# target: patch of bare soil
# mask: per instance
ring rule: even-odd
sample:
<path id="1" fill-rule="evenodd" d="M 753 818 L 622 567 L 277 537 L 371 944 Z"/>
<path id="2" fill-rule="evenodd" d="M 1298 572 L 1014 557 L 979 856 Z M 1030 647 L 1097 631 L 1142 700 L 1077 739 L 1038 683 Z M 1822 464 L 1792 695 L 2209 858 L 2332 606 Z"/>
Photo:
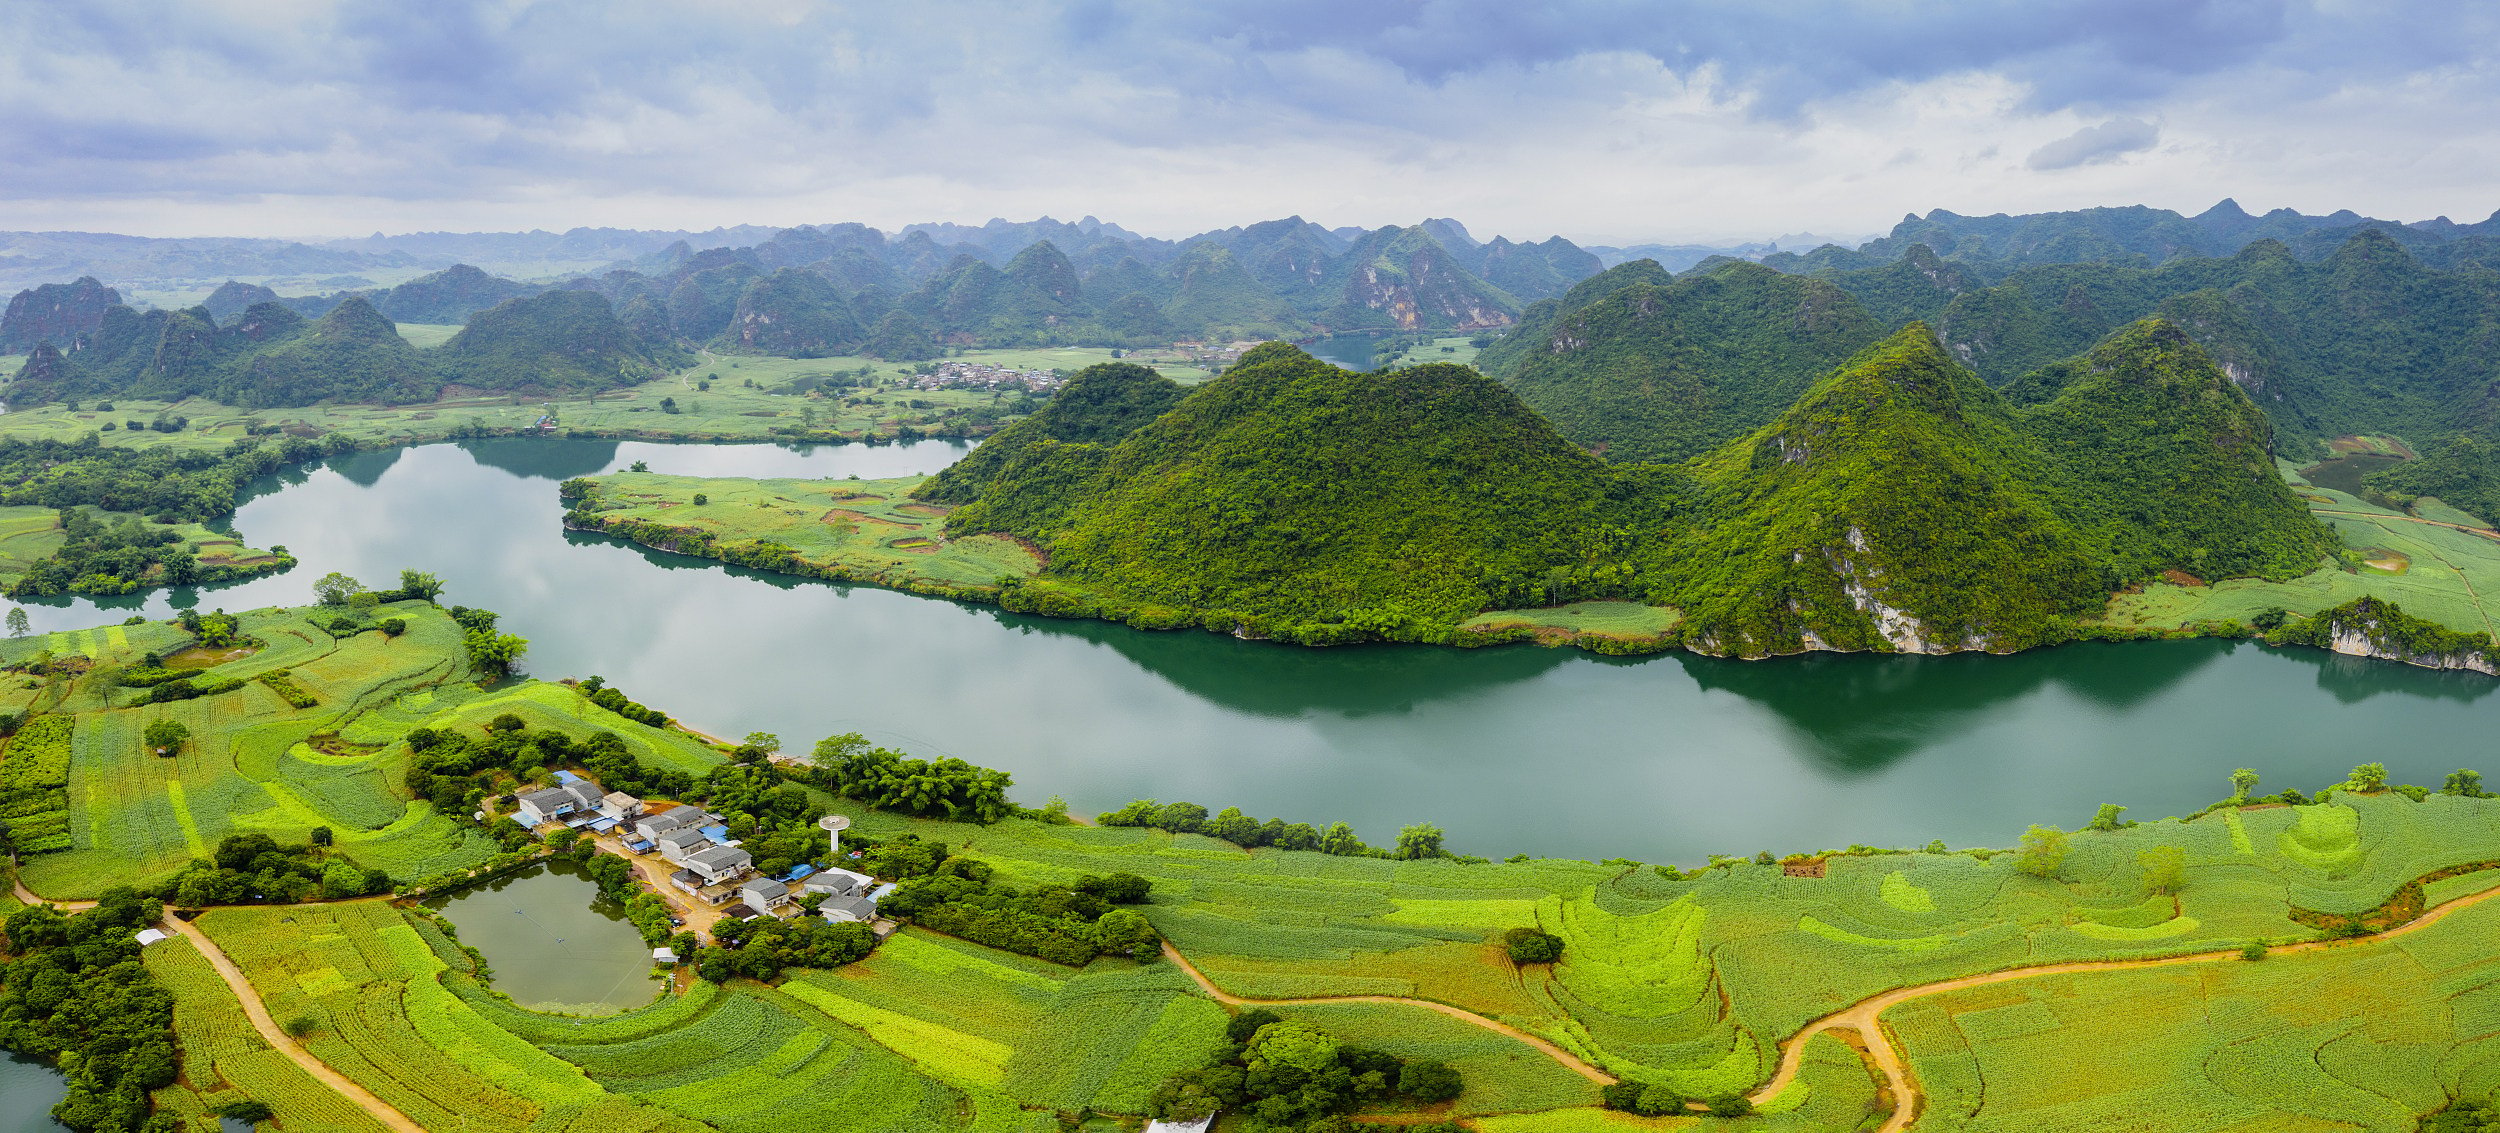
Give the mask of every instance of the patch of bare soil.
<path id="1" fill-rule="evenodd" d="M 2163 571 L 2162 578 L 2175 585 L 2186 587 L 2202 587 L 2208 585 L 2205 581 L 2198 577 L 2183 571 L 2175 569 Z"/>
<path id="2" fill-rule="evenodd" d="M 256 647 L 241 646 L 233 647 L 220 647 L 192 646 L 164 657 L 164 667 L 171 669 L 205 669 L 249 656 L 258 651 Z"/>

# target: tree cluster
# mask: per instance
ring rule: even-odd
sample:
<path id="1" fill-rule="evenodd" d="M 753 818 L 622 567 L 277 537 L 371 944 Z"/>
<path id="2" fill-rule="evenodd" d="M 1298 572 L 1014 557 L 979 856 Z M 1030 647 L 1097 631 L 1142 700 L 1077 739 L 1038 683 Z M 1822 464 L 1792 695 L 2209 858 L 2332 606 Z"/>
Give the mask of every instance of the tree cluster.
<path id="1" fill-rule="evenodd" d="M 667 714 L 632 701 L 620 690 L 606 686 L 604 678 L 594 675 L 581 679 L 579 687 L 592 703 L 633 721 L 657 728 L 665 728 L 671 721 Z"/>
<path id="2" fill-rule="evenodd" d="M 515 663 L 528 646 L 528 641 L 514 634 L 498 632 L 496 628 L 499 617 L 494 611 L 452 605 L 448 611 L 463 629 L 464 646 L 471 662 L 477 669 L 491 677 L 499 678 L 510 675 Z"/>
<path id="3" fill-rule="evenodd" d="M 313 900 L 336 900 L 391 892 L 394 882 L 385 871 L 363 868 L 328 848 L 330 830 L 316 827 L 312 842 L 293 846 L 280 844 L 264 833 L 231 834 L 219 842 L 209 859 L 195 859 L 161 886 L 161 898 L 184 908 L 260 903 L 282 904 Z"/>
<path id="4" fill-rule="evenodd" d="M 162 904 L 129 888 L 107 889 L 95 908 L 70 917 L 45 904 L 10 913 L 5 924 L 10 949 L 17 957 L 0 968 L 0 1048 L 59 1066 L 68 1081 L 68 1094 L 51 1112 L 64 1124 L 76 1130 L 127 1133 L 177 1133 L 186 1126 L 174 1115 L 152 1116 L 150 1091 L 172 1084 L 180 1073 L 172 1025 L 173 997 L 144 968 L 135 934 L 163 919 Z"/>
<path id="5" fill-rule="evenodd" d="M 695 959 L 700 977 L 719 983 L 738 976 L 770 982 L 789 968 L 832 969 L 867 957 L 877 941 L 869 925 L 857 922 L 832 923 L 817 917 L 804 915 L 790 918 L 760 917 L 748 920 L 723 920 L 712 931 L 717 946 L 704 948 Z"/>
<path id="6" fill-rule="evenodd" d="M 917 815 L 988 824 L 1019 813 L 1006 794 L 1012 780 L 1006 772 L 979 767 L 951 757 L 932 761 L 910 758 L 896 751 L 872 745 L 857 732 L 825 738 L 815 746 L 808 780 L 828 791 L 880 807 Z"/>
<path id="7" fill-rule="evenodd" d="M 1164 804 L 1152 799 L 1138 799 L 1120 809 L 1097 815 L 1099 825 L 1119 827 L 1147 827 L 1183 834 L 1203 834 L 1247 848 L 1270 847 L 1294 851 L 1314 851 L 1340 856 L 1393 858 L 1403 860 L 1452 857 L 1442 846 L 1444 834 L 1439 827 L 1425 822 L 1402 827 L 1395 848 L 1373 848 L 1362 841 L 1347 823 L 1333 823 L 1323 831 L 1305 823 L 1286 823 L 1281 819 L 1255 820 L 1232 806 L 1210 816 L 1205 807 L 1185 801 Z"/>
<path id="8" fill-rule="evenodd" d="M 1146 1112 L 1157 1120 L 1194 1122 L 1221 1110 L 1244 1115 L 1249 1133 L 1342 1133 L 1353 1128 L 1344 1117 L 1361 1105 L 1401 1098 L 1427 1104 L 1457 1098 L 1465 1086 L 1459 1074 L 1442 1062 L 1420 1059 L 1406 1060 L 1387 1053 L 1349 1045 L 1312 1026 L 1261 1008 L 1237 1014 L 1227 1025 L 1228 1047 L 1207 1066 L 1168 1077 L 1149 1096 Z M 1405 1126 L 1416 1130 L 1457 1129 L 1454 1125 Z"/>
<path id="9" fill-rule="evenodd" d="M 1142 902 L 1147 896 L 1147 883 L 1133 875 L 1082 878 L 1072 885 L 1045 885 L 1023 890 L 994 882 L 990 865 L 957 855 L 940 861 L 932 873 L 905 881 L 879 902 L 879 914 L 911 921 L 938 932 L 1070 966 L 1082 966 L 1100 955 L 1143 956 L 1158 948 L 1160 938 L 1140 912 L 1117 906 Z"/>

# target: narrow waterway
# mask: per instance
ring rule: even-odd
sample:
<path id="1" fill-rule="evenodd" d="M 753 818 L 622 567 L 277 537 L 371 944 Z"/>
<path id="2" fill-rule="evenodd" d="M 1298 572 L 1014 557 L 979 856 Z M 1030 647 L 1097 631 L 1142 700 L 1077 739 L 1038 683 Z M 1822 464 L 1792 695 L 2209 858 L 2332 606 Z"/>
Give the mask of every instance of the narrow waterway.
<path id="1" fill-rule="evenodd" d="M 531 643 L 526 667 L 542 677 L 597 675 L 713 733 L 776 732 L 793 748 L 849 730 L 924 756 L 952 755 L 1012 772 L 1017 797 L 1036 804 L 1056 793 L 1088 812 L 1144 795 L 1318 823 L 1344 819 L 1378 842 L 1409 822 L 1438 822 L 1458 851 L 1694 862 L 1709 853 L 1807 850 L 1848 845 L 2009 845 L 2029 822 L 2080 825 L 2102 801 L 2129 805 L 2135 818 L 2187 812 L 2225 793 L 2233 767 L 2258 767 L 2270 785 L 2318 789 L 2359 761 L 2384 760 L 2400 780 L 2435 784 L 2459 765 L 2500 773 L 2489 753 L 2499 681 L 2324 654 L 2214 641 L 2077 646 L 2004 657 L 1815 656 L 1762 663 L 1678 655 L 1626 660 L 1524 646 L 1474 651 L 1388 646 L 1310 650 L 1193 632 L 1153 633 L 765 575 L 561 530 L 557 481 L 644 461 L 656 471 L 724 475 L 880 477 L 935 470 L 966 451 L 956 444 L 775 448 L 504 439 L 350 455 L 261 484 L 234 521 L 253 545 L 286 544 L 303 562 L 293 573 L 215 592 L 33 608 L 40 629 L 83 627 L 191 602 L 235 609 L 309 601 L 312 582 L 333 569 L 383 585 L 409 566 L 448 578 L 447 601 L 494 608 Z"/>

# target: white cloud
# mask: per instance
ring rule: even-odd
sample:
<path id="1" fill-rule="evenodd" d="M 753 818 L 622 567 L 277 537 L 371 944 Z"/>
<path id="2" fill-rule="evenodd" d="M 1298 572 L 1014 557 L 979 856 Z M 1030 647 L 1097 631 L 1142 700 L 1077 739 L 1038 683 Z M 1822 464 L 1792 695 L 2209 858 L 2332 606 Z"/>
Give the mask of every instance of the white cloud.
<path id="1" fill-rule="evenodd" d="M 2405 0 L 2398 15 L 2285 0 L 2126 0 L 2119 16 L 2081 0 L 1975 0 L 1906 14 L 1895 4 L 1835 2 L 1812 8 L 1694 0 L 1671 12 L 1590 0 L 1531 6 L 1440 0 L 1391 7 L 1294 0 L 1178 6 L 1117 3 L 872 5 L 772 0 L 734 6 L 546 0 L 400 5 L 295 0 L 282 16 L 101 1 L 0 7 L 0 145 L 5 226 L 292 235 L 420 229 L 928 220 L 1092 213 L 1165 236 L 1296 212 L 1333 225 L 1456 215 L 1484 234 L 1744 238 L 1803 228 L 1874 231 L 1912 210 L 2017 211 L 2134 202 L 2197 210 L 2217 198 L 2408 218 L 2486 213 L 2500 160 L 2494 14 L 2482 5 Z"/>

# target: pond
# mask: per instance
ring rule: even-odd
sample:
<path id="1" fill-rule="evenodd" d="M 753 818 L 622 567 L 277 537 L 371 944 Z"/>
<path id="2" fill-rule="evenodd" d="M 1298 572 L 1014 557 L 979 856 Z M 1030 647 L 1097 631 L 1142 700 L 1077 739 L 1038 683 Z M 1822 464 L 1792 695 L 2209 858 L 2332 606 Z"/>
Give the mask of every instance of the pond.
<path id="1" fill-rule="evenodd" d="M 450 896 L 426 901 L 455 926 L 461 942 L 480 951 L 492 971 L 491 985 L 529 1009 L 572 1014 L 609 1014 L 640 1006 L 656 997 L 664 985 L 653 973 L 651 950 L 617 904 L 599 896 L 596 885 L 570 863 L 551 863 L 512 874 Z"/>
<path id="2" fill-rule="evenodd" d="M 630 695 L 715 734 L 774 731 L 793 749 L 848 730 L 925 757 L 954 756 L 1013 773 L 1016 797 L 1034 805 L 1057 793 L 1086 813 L 1149 796 L 1317 823 L 1344 820 L 1377 844 L 1409 822 L 1437 822 L 1459 852 L 1696 862 L 1705 855 L 1875 845 L 2010 845 L 2029 822 L 2079 826 L 2102 801 L 2126 804 L 2135 819 L 2185 813 L 2227 793 L 2232 768 L 2257 767 L 2270 786 L 2316 790 L 2362 760 L 2384 760 L 2399 780 L 2437 784 L 2453 768 L 2487 764 L 2499 681 L 2306 651 L 2218 641 L 2081 645 L 2001 657 L 1815 656 L 1751 663 L 1674 654 L 1631 660 L 1525 646 L 1478 650 L 1383 646 L 1311 650 L 1196 632 L 1153 633 L 762 574 L 562 530 L 556 481 L 642 461 L 668 473 L 879 477 L 935 470 L 967 451 L 955 444 L 807 449 L 512 439 L 353 454 L 261 483 L 233 523 L 254 546 L 287 545 L 302 561 L 295 571 L 222 590 L 31 607 L 42 629 L 83 627 L 192 602 L 232 609 L 309 602 L 312 582 L 333 569 L 383 585 L 409 566 L 449 579 L 446 601 L 495 608 L 530 644 L 525 666 L 540 677 L 603 675 Z"/>
<path id="3" fill-rule="evenodd" d="M 2301 477 L 2315 486 L 2358 496 L 2363 494 L 2365 476 L 2404 462 L 2402 457 L 2367 453 L 2341 456 L 2301 469 Z"/>
<path id="4" fill-rule="evenodd" d="M 0 1054 L 0 1133 L 59 1133 L 64 1127 L 54 1120 L 49 1111 L 67 1095 L 67 1081 L 57 1070 L 18 1056 Z"/>

